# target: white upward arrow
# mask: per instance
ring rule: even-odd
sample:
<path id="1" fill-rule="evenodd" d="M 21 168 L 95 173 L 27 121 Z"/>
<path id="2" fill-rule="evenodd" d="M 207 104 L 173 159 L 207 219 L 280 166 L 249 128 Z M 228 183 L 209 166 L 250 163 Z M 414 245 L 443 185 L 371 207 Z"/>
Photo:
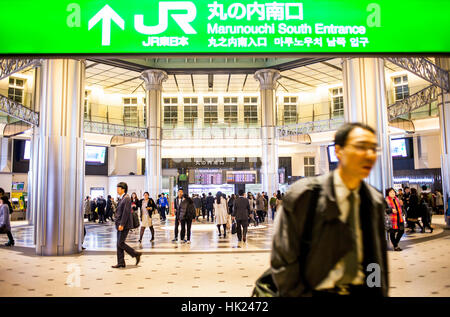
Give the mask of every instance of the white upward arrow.
<path id="1" fill-rule="evenodd" d="M 95 26 L 102 19 L 102 46 L 110 46 L 111 30 L 111 21 L 113 21 L 124 31 L 125 22 L 109 5 L 105 5 L 94 17 L 89 20 L 88 26 L 88 30 Z"/>

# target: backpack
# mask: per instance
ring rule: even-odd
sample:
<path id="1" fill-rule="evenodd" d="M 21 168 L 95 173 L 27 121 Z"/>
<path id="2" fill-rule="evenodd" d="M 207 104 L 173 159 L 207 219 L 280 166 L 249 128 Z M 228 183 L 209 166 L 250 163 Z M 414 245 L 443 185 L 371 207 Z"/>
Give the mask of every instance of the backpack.
<path id="1" fill-rule="evenodd" d="M 193 204 L 189 203 L 186 210 L 185 218 L 188 219 L 194 219 L 195 217 L 195 208 Z"/>
<path id="2" fill-rule="evenodd" d="M 300 260 L 300 264 L 303 268 L 307 256 L 310 250 L 310 245 L 312 238 L 312 229 L 314 217 L 314 212 L 317 205 L 318 200 L 321 187 L 317 186 L 313 188 L 313 190 L 310 207 L 307 212 L 305 223 L 304 230 L 302 237 L 302 249 L 307 251 L 304 251 Z M 251 297 L 279 297 L 278 289 L 273 279 L 271 268 L 269 268 L 258 278 L 255 284 Z"/>

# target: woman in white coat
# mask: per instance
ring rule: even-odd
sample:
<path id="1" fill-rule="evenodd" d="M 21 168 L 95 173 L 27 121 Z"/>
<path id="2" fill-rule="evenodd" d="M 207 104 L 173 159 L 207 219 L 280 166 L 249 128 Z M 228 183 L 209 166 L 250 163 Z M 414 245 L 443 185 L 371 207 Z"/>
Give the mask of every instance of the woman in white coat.
<path id="1" fill-rule="evenodd" d="M 220 191 L 216 193 L 216 197 L 214 201 L 215 221 L 216 224 L 219 232 L 219 237 L 221 237 L 222 236 L 221 231 L 221 226 L 222 224 L 224 230 L 224 234 L 223 237 L 226 238 L 226 229 L 228 218 L 228 206 L 226 198 L 225 199 Z"/>

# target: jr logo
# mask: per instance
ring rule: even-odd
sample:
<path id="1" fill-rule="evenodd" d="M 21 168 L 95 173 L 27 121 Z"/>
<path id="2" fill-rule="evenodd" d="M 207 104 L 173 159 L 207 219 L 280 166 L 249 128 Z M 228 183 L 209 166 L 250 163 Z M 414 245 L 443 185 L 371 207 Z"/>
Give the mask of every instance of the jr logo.
<path id="1" fill-rule="evenodd" d="M 135 29 L 140 33 L 148 35 L 154 35 L 159 34 L 167 30 L 168 26 L 168 21 L 169 11 L 180 10 L 186 10 L 186 13 L 172 13 L 171 16 L 186 34 L 197 34 L 190 24 L 196 17 L 196 7 L 193 2 L 181 1 L 173 1 L 169 2 L 159 2 L 159 24 L 155 26 L 144 26 L 144 15 L 134 15 Z"/>

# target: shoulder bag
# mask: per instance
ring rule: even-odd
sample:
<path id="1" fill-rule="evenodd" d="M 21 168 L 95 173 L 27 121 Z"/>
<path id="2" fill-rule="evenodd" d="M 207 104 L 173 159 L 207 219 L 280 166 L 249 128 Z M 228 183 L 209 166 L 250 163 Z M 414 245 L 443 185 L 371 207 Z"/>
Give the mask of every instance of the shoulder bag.
<path id="1" fill-rule="evenodd" d="M 140 222 L 139 217 L 137 211 L 133 211 L 132 209 L 132 217 L 133 221 L 132 225 L 132 229 L 135 229 L 139 227 L 140 226 Z"/>

